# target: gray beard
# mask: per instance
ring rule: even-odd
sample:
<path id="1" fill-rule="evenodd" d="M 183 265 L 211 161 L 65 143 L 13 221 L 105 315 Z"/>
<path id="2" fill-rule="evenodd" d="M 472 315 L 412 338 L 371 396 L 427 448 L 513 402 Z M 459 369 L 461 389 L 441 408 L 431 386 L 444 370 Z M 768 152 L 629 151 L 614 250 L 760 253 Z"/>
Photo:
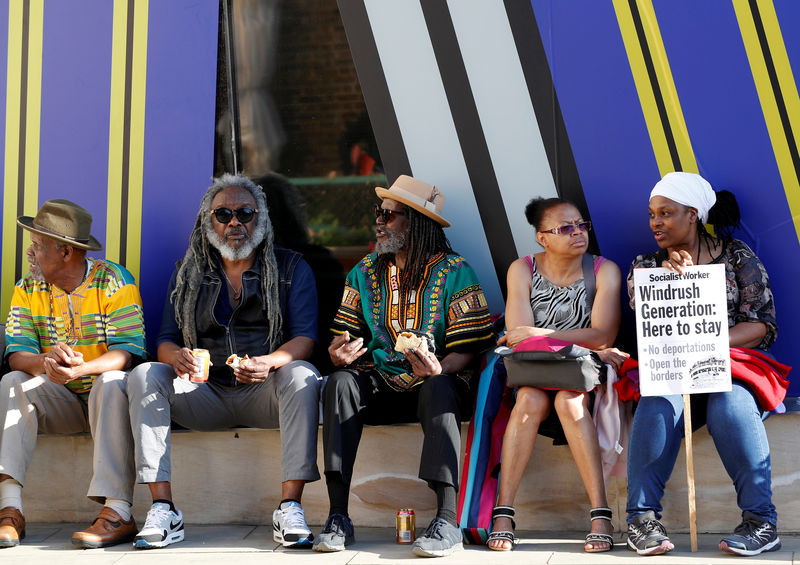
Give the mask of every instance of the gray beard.
<path id="1" fill-rule="evenodd" d="M 395 254 L 402 250 L 405 245 L 405 233 L 393 231 L 383 228 L 387 235 L 385 241 L 376 243 L 375 249 L 378 254 Z"/>
<path id="2" fill-rule="evenodd" d="M 232 247 L 221 237 L 216 233 L 210 224 L 205 224 L 204 227 L 205 234 L 209 242 L 220 254 L 225 259 L 231 261 L 235 261 L 247 258 L 252 255 L 255 250 L 261 243 L 264 239 L 266 234 L 266 228 L 262 225 L 258 225 L 252 235 L 249 235 L 241 247 L 237 248 Z"/>
<path id="3" fill-rule="evenodd" d="M 32 258 L 28 258 L 29 263 L 30 263 L 29 267 L 29 271 L 33 280 L 39 282 L 46 282 L 37 263 Z"/>

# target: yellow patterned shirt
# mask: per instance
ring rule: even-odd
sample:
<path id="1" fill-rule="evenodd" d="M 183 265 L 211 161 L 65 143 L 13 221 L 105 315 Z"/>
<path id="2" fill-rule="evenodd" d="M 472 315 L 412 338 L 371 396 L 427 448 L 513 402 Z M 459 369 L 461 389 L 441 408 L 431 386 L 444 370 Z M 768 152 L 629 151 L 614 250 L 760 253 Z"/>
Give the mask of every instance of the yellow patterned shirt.
<path id="1" fill-rule="evenodd" d="M 84 281 L 71 293 L 44 282 L 35 281 L 29 273 L 16 284 L 6 325 L 6 356 L 14 352 L 25 351 L 37 354 L 46 352 L 58 342 L 71 344 L 74 350 L 83 354 L 85 361 L 90 361 L 113 349 L 123 349 L 138 357 L 145 357 L 145 338 L 141 297 L 131 274 L 123 267 L 110 261 L 94 259 L 90 270 Z M 74 392 L 80 394 L 90 390 L 96 376 L 90 374 L 65 385 Z"/>

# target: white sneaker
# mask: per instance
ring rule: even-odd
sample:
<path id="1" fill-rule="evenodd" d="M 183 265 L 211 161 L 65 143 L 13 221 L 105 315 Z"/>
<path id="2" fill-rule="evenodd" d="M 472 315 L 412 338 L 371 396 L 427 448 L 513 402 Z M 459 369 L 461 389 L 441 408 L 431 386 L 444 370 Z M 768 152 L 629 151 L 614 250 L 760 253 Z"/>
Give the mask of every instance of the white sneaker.
<path id="1" fill-rule="evenodd" d="M 153 504 L 148 512 L 144 526 L 134 539 L 134 547 L 140 549 L 160 548 L 184 540 L 184 522 L 181 510 L 171 511 L 169 504 L 159 502 Z"/>
<path id="2" fill-rule="evenodd" d="M 283 505 L 274 511 L 272 519 L 273 529 L 273 538 L 276 543 L 280 543 L 285 547 L 300 548 L 311 547 L 313 539 L 313 535 L 307 525 L 302 506 L 296 502 L 288 502 Z"/>

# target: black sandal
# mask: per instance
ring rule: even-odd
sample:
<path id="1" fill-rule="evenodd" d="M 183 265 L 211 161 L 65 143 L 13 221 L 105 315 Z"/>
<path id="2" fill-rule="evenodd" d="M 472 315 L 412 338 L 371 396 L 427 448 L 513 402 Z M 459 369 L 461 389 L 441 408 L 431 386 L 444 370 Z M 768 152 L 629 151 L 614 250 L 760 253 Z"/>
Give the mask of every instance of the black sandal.
<path id="1" fill-rule="evenodd" d="M 487 542 L 487 546 L 491 549 L 497 551 L 506 551 L 513 550 L 518 541 L 513 532 L 508 530 L 498 531 L 493 530 L 489 535 Z M 494 522 L 496 518 L 507 518 L 511 520 L 512 526 L 515 530 L 516 524 L 514 519 L 515 513 L 514 507 L 508 506 L 495 506 L 492 511 L 492 530 L 494 527 Z M 498 540 L 511 542 L 511 547 L 496 547 L 488 546 L 488 542 Z"/>
<path id="2" fill-rule="evenodd" d="M 585 544 L 598 542 L 603 543 L 608 543 L 610 547 L 599 549 L 595 548 L 587 549 L 584 546 L 584 551 L 589 553 L 610 551 L 613 549 L 614 545 L 613 535 L 610 534 L 590 532 L 586 537 Z M 609 508 L 600 508 L 590 509 L 591 522 L 598 519 L 606 520 L 611 522 L 612 518 L 612 510 Z"/>

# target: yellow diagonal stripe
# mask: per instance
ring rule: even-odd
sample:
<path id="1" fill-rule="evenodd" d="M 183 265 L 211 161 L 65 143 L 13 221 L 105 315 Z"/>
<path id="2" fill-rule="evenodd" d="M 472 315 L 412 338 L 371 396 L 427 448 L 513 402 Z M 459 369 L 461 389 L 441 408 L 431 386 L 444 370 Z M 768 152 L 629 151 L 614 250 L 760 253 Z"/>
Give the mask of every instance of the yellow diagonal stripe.
<path id="1" fill-rule="evenodd" d="M 612 0 L 634 80 L 659 171 L 662 176 L 668 172 L 675 170 L 663 124 L 661 119 L 639 39 L 629 4 L 627 0 Z M 651 0 L 638 0 L 637 4 L 649 50 L 652 58 L 658 83 L 664 102 L 669 124 L 675 141 L 682 170 L 696 173 L 698 169 L 666 53 Z"/>
<path id="2" fill-rule="evenodd" d="M 649 48 L 674 139 L 683 171 L 698 173 L 698 169 L 676 88 L 656 17 L 654 8 L 651 0 L 637 0 L 638 7 Z"/>
<path id="3" fill-rule="evenodd" d="M 28 238 L 17 239 L 16 217 L 19 203 L 18 196 L 19 179 L 20 137 L 22 101 L 22 76 L 26 74 L 25 113 L 24 166 L 24 179 L 22 208 L 25 215 L 35 215 L 38 208 L 38 195 L 42 62 L 44 0 L 29 0 L 28 8 L 27 68 L 22 69 L 24 0 L 9 0 L 9 19 L 7 76 L 3 203 L 3 239 L 2 272 L 0 276 L 2 287 L 2 298 L 0 306 L 4 320 L 8 311 L 16 277 L 16 249 L 27 246 Z"/>
<path id="4" fill-rule="evenodd" d="M 757 3 L 773 62 L 791 126 L 792 133 L 795 140 L 800 140 L 800 98 L 783 38 L 773 2 L 764 0 L 759 0 Z"/>
<path id="5" fill-rule="evenodd" d="M 762 50 L 758 38 L 753 16 L 747 1 L 734 0 L 733 4 L 767 128 L 798 237 L 800 239 L 800 187 L 783 126 Z M 781 57 L 786 57 L 785 49 L 776 16 L 770 29 L 765 22 L 765 33 L 772 36 L 768 40 L 773 57 L 775 61 L 775 51 L 782 52 Z M 766 2 L 758 2 L 759 11 L 762 15 L 762 21 L 769 19 L 764 16 Z M 797 121 L 796 102 L 794 102 L 795 122 Z M 767 10 L 774 16 L 774 6 Z M 793 95 L 797 96 L 796 88 L 792 88 Z M 781 84 L 783 94 L 786 96 L 786 91 Z M 783 69 L 784 81 L 788 80 Z M 787 70 L 791 77 L 791 69 Z M 790 83 L 795 84 L 792 77 Z"/>
<path id="6" fill-rule="evenodd" d="M 756 31 L 752 12 L 747 1 L 734 0 L 734 6 L 748 59 L 782 181 L 797 235 L 800 241 L 800 185 L 786 136 L 785 127 L 781 119 L 776 99 L 768 73 L 764 56 Z M 759 0 L 757 4 L 788 116 L 789 120 L 789 134 L 793 136 L 796 143 L 800 140 L 800 100 L 775 9 L 771 1 Z"/>
<path id="7" fill-rule="evenodd" d="M 110 103 L 107 214 L 105 253 L 106 258 L 113 261 L 119 261 L 120 254 L 122 171 L 123 151 L 126 59 L 127 31 L 127 0 L 115 0 L 113 14 Z"/>
<path id="8" fill-rule="evenodd" d="M 614 0 L 613 2 L 627 55 L 653 149 L 659 171 L 662 175 L 674 169 L 667 142 L 655 100 L 641 48 L 627 0 Z"/>
<path id="9" fill-rule="evenodd" d="M 145 125 L 147 49 L 149 0 L 137 0 L 135 4 L 133 53 L 132 62 L 131 118 L 130 129 L 129 183 L 128 220 L 126 266 L 138 282 L 140 277 L 141 234 L 143 178 L 143 162 Z"/>
<path id="10" fill-rule="evenodd" d="M 111 115 L 109 135 L 108 206 L 107 214 L 106 257 L 113 261 L 120 261 L 124 255 L 124 264 L 138 281 L 140 272 L 143 169 L 146 90 L 147 47 L 149 1 L 145 0 L 134 0 L 132 4 L 133 14 L 129 13 L 129 0 L 115 0 L 114 9 L 112 65 L 111 80 Z M 131 80 L 128 140 L 124 139 L 125 131 L 125 87 L 126 73 L 130 73 Z M 123 164 L 126 157 L 128 161 L 127 187 L 123 187 Z M 133 47 L 130 56 L 130 69 L 126 68 L 128 54 L 126 50 L 130 41 Z M 128 37 L 128 22 L 133 17 L 133 38 Z M 127 202 L 122 201 L 123 188 L 127 188 Z M 128 141 L 128 154 L 124 156 L 124 144 Z M 126 214 L 124 223 L 122 213 Z M 126 226 L 123 234 L 123 222 Z"/>
<path id="11" fill-rule="evenodd" d="M 6 118 L 3 202 L 3 218 L 2 239 L 3 243 L 1 284 L 2 292 L 2 313 L 4 321 L 7 314 L 15 282 L 15 252 L 17 244 L 16 237 L 17 231 L 16 222 L 18 198 L 17 194 L 19 179 L 18 173 L 20 149 L 19 145 L 20 111 L 21 100 L 22 60 L 23 0 L 10 0 L 9 5 L 6 110 L 5 114 Z"/>
<path id="12" fill-rule="evenodd" d="M 23 209 L 25 215 L 35 216 L 39 206 L 38 200 L 39 163 L 42 74 L 44 0 L 31 0 L 29 10 L 29 35 L 28 58 L 26 137 L 25 172 L 25 199 Z"/>

